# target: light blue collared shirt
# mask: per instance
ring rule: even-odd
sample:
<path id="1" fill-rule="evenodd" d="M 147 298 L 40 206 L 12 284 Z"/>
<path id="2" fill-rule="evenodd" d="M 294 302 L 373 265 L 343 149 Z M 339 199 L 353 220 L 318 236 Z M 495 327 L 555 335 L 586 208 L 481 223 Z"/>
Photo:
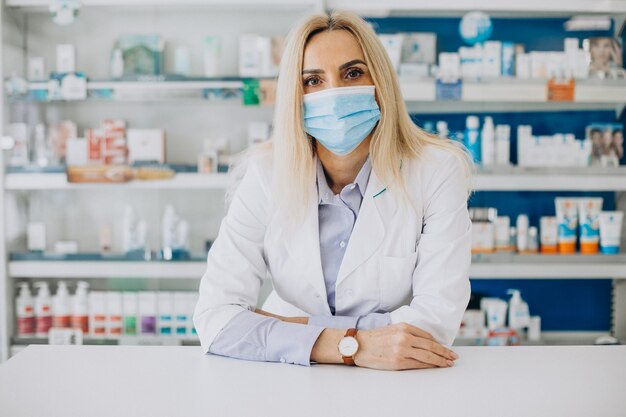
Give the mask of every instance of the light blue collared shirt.
<path id="1" fill-rule="evenodd" d="M 334 194 L 330 188 L 321 162 L 317 159 L 318 214 L 320 250 L 320 258 L 327 294 L 327 301 L 333 316 L 314 316 L 309 318 L 308 325 L 303 325 L 285 322 L 249 311 L 243 311 L 233 318 L 217 336 L 208 350 L 212 353 L 249 360 L 289 362 L 309 366 L 311 350 L 320 333 L 326 328 L 346 329 L 350 328 L 367 329 L 382 327 L 391 324 L 389 313 L 372 313 L 362 317 L 344 316 L 335 316 L 335 288 L 337 276 L 365 193 L 371 172 L 371 164 L 368 157 L 356 177 L 354 182 L 345 186 L 339 194 Z"/>

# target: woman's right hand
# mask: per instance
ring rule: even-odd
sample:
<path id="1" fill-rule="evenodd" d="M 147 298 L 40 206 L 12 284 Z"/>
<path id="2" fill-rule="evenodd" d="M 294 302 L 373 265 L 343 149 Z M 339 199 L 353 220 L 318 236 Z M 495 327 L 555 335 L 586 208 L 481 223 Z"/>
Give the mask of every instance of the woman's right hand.
<path id="1" fill-rule="evenodd" d="M 359 349 L 354 358 L 356 366 L 385 370 L 394 370 L 417 369 L 453 366 L 454 362 L 459 357 L 454 352 L 435 341 L 432 335 L 425 331 L 406 323 L 398 323 L 387 326 L 370 330 L 359 330 L 356 337 L 359 343 Z"/>

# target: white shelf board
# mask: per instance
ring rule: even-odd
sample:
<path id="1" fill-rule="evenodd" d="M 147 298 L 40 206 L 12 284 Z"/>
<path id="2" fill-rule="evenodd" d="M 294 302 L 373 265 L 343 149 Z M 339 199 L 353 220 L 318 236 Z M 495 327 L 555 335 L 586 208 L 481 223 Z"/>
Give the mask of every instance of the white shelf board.
<path id="1" fill-rule="evenodd" d="M 586 278 L 591 279 L 626 279 L 626 254 L 612 256 L 608 255 L 529 255 L 492 254 L 481 256 L 480 260 L 473 260 L 470 274 L 471 278 L 514 278 L 537 279 L 543 278 L 564 279 Z M 91 261 L 13 261 L 9 263 L 8 274 L 13 278 L 145 278 L 201 279 L 206 267 L 205 261 L 174 262 Z"/>
<path id="2" fill-rule="evenodd" d="M 626 254 L 612 255 L 583 255 L 579 254 L 571 255 L 524 255 L 502 253 L 484 254 L 473 258 L 469 277 L 479 279 L 517 278 L 522 279 L 626 279 Z"/>
<path id="3" fill-rule="evenodd" d="M 330 9 L 351 10 L 360 12 L 366 15 L 370 13 L 377 15 L 384 15 L 393 12 L 453 12 L 457 13 L 476 10 L 490 12 L 498 12 L 524 15 L 559 14 L 569 15 L 582 13 L 587 14 L 603 14 L 622 13 L 626 12 L 626 2 L 622 0 L 553 0 L 549 1 L 541 0 L 483 0 L 479 1 L 459 0 L 441 0 L 437 1 L 425 0 L 389 0 L 382 2 L 374 0 L 326 0 L 326 7 Z"/>
<path id="4" fill-rule="evenodd" d="M 215 7 L 226 7 L 271 8 L 300 9 L 318 4 L 316 0 L 175 0 L 177 1 L 169 0 L 80 0 L 81 6 L 88 7 L 96 6 L 100 7 L 104 6 L 111 7 L 152 7 L 159 6 L 182 7 L 192 6 Z M 6 0 L 6 6 L 11 7 L 38 8 L 48 8 L 51 0 Z"/>
<path id="5" fill-rule="evenodd" d="M 559 106 L 565 104 L 626 104 L 626 81 L 606 81 L 578 80 L 575 89 L 575 98 L 573 102 L 548 102 L 547 97 L 547 80 L 525 80 L 510 78 L 500 78 L 498 79 L 490 79 L 479 82 L 475 81 L 463 81 L 461 102 L 482 103 L 544 103 Z M 400 85 L 405 101 L 410 102 L 429 102 L 436 101 L 435 79 L 423 79 L 411 81 L 406 78 L 400 78 Z"/>
<path id="6" fill-rule="evenodd" d="M 135 180 L 123 183 L 69 183 L 65 173 L 10 173 L 5 175 L 5 190 L 55 190 L 114 189 L 152 189 L 157 190 L 168 189 L 226 189 L 230 183 L 230 175 L 223 173 L 214 174 L 180 173 L 176 174 L 172 179 L 162 180 Z"/>
<path id="7" fill-rule="evenodd" d="M 581 168 L 536 168 L 514 167 L 496 167 L 490 170 L 479 171 L 474 178 L 474 186 L 476 191 L 626 191 L 626 167 L 614 168 L 587 167 Z"/>
<path id="8" fill-rule="evenodd" d="M 131 261 L 10 261 L 8 268 L 8 275 L 13 278 L 134 278 L 159 279 L 163 278 L 176 279 L 200 279 L 206 268 L 206 262 L 194 261 L 153 262 Z"/>
<path id="9" fill-rule="evenodd" d="M 584 168 L 534 168 L 512 167 L 498 167 L 488 171 L 479 171 L 475 177 L 475 190 L 480 191 L 626 191 L 626 168 L 604 169 L 592 167 Z M 5 175 L 5 189 L 13 191 L 30 190 L 70 190 L 93 189 L 141 189 L 164 190 L 187 189 L 193 190 L 212 189 L 224 190 L 229 186 L 231 179 L 228 174 L 214 174 L 180 173 L 168 180 L 153 180 L 149 181 L 137 180 L 124 183 L 103 184 L 99 183 L 82 183 L 78 184 L 68 183 L 64 173 L 10 173 Z"/>

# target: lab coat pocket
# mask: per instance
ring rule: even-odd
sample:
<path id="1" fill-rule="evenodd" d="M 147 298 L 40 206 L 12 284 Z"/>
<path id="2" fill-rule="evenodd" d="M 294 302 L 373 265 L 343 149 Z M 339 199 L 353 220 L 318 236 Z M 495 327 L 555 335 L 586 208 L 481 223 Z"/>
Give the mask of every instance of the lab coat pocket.
<path id="1" fill-rule="evenodd" d="M 391 311 L 399 307 L 410 298 L 412 289 L 412 277 L 416 266 L 417 252 L 404 257 L 382 257 L 380 260 L 380 269 L 379 273 L 381 309 L 385 311 Z"/>

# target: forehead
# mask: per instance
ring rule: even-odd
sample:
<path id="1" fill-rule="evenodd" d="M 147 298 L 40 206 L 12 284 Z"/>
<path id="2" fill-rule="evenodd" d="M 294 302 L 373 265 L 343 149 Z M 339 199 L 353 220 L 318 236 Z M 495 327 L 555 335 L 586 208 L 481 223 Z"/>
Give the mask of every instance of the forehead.
<path id="1" fill-rule="evenodd" d="M 365 60 L 360 46 L 353 34 L 346 30 L 330 30 L 318 33 L 311 37 L 305 46 L 303 58 L 303 69 L 326 68 L 338 67 L 344 63 L 356 59 Z"/>

